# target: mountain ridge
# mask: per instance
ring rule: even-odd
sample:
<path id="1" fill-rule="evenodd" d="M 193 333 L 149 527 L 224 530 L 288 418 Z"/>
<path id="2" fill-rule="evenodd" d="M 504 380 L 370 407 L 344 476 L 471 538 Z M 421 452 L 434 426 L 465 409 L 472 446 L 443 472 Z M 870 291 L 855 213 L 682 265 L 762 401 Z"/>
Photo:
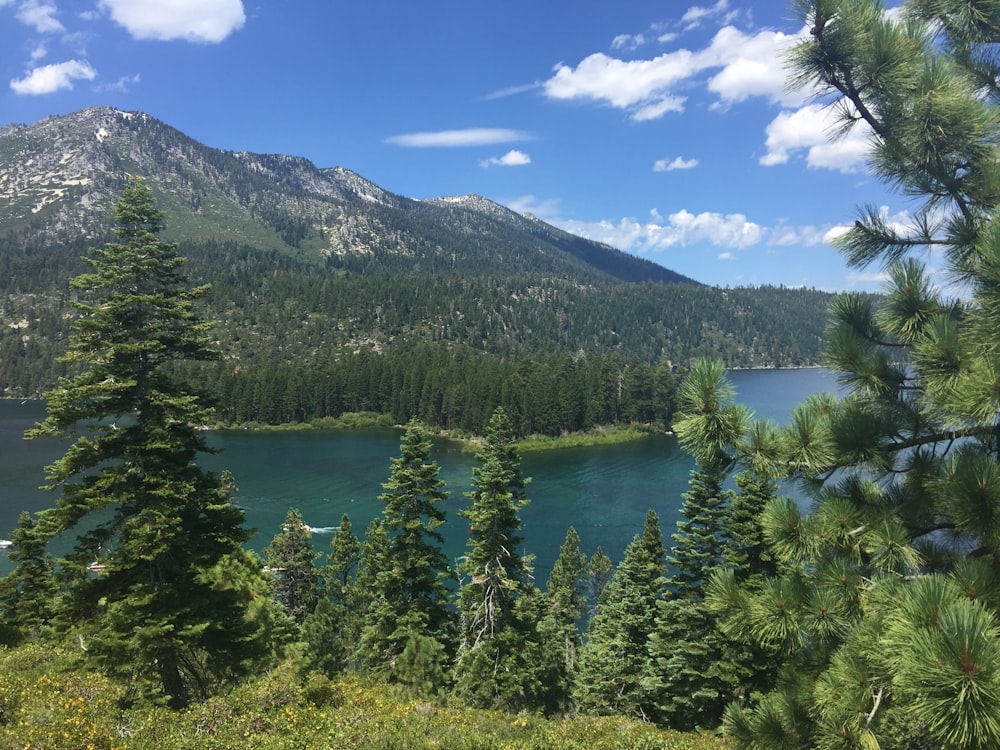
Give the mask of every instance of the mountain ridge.
<path id="1" fill-rule="evenodd" d="M 303 156 L 220 150 L 207 146 L 148 114 L 96 106 L 67 115 L 48 117 L 32 125 L 11 124 L 0 127 L 0 225 L 14 231 L 48 232 L 54 236 L 76 232 L 98 236 L 107 225 L 107 213 L 128 174 L 144 177 L 170 219 L 166 235 L 171 239 L 230 239 L 264 250 L 276 249 L 321 262 L 330 257 L 431 258 L 456 266 L 462 258 L 461 250 L 493 244 L 499 248 L 491 254 L 477 251 L 465 263 L 470 271 L 502 270 L 505 262 L 557 274 L 599 274 L 622 280 L 685 283 L 699 283 L 652 262 L 566 232 L 477 195 L 455 196 L 419 200 L 395 194 L 343 166 L 321 168 Z"/>

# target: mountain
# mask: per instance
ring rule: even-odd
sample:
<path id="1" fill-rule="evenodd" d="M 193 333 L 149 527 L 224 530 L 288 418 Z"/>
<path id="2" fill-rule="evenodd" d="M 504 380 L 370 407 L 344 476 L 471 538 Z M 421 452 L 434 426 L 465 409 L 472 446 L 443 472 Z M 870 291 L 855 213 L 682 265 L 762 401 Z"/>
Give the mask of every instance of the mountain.
<path id="1" fill-rule="evenodd" d="M 568 233 L 475 195 L 420 201 L 394 195 L 344 167 L 318 168 L 307 159 L 293 156 L 222 151 L 204 145 L 144 113 L 94 107 L 68 116 L 50 117 L 34 125 L 8 125 L 0 129 L 0 225 L 12 232 L 61 238 L 82 234 L 100 236 L 107 228 L 108 210 L 128 175 L 141 175 L 155 192 L 160 207 L 169 216 L 168 237 L 179 240 L 227 240 L 263 250 L 275 249 L 302 259 L 358 266 L 358 261 L 390 266 L 420 262 L 429 270 L 445 267 L 458 271 L 507 273 L 525 271 L 588 277 L 597 274 L 628 281 L 695 282 L 654 263 Z"/>
<path id="2" fill-rule="evenodd" d="M 694 357 L 715 356 L 735 367 L 798 366 L 818 363 L 830 294 L 815 290 L 767 287 L 720 289 L 696 283 L 663 267 L 576 236 L 472 194 L 420 201 L 393 194 L 344 167 L 319 168 L 303 157 L 222 151 L 205 146 L 147 114 L 98 108 L 29 125 L 0 126 L 0 397 L 37 396 L 68 371 L 59 358 L 76 313 L 68 281 L 85 270 L 81 257 L 111 237 L 113 204 L 130 174 L 144 177 L 165 214 L 165 239 L 178 241 L 192 283 L 212 285 L 202 315 L 212 321 L 219 362 L 186 374 L 205 384 L 228 422 L 300 422 L 360 411 L 387 413 L 400 423 L 415 415 L 445 427 L 478 432 L 498 404 L 505 407 L 519 434 L 553 434 L 622 421 L 668 423 L 676 377 Z"/>

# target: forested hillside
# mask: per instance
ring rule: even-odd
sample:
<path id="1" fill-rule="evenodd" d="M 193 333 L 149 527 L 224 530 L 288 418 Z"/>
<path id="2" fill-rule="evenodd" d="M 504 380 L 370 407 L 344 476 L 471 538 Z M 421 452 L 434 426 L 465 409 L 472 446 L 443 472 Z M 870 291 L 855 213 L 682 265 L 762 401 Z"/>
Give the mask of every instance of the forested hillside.
<path id="1" fill-rule="evenodd" d="M 816 364 L 830 295 L 818 291 L 767 287 L 722 290 L 693 284 L 628 283 L 597 277 L 587 281 L 528 272 L 507 274 L 421 273 L 402 267 L 356 268 L 357 262 L 320 264 L 230 243 L 183 243 L 179 251 L 189 258 L 192 278 L 213 285 L 204 310 L 224 359 L 207 367 L 225 421 L 276 423 L 308 420 L 362 410 L 389 413 L 400 423 L 417 414 L 432 424 L 478 432 L 493 408 L 502 404 L 514 418 L 519 432 L 553 434 L 621 421 L 662 422 L 669 412 L 674 377 L 695 356 L 718 356 L 734 367 L 799 366 Z M 65 370 L 56 360 L 75 312 L 66 279 L 81 270 L 85 241 L 65 245 L 8 247 L 0 258 L 3 327 L 0 331 L 0 387 L 6 396 L 38 396 Z"/>
<path id="2" fill-rule="evenodd" d="M 203 145 L 147 115 L 99 108 L 0 131 L 0 320 L 0 394 L 10 397 L 37 397 L 67 371 L 57 359 L 76 313 L 67 281 L 83 270 L 82 255 L 107 239 L 108 203 L 128 173 L 143 177 L 165 213 L 164 237 L 179 242 L 193 281 L 213 286 L 202 307 L 221 359 L 194 372 L 218 398 L 220 418 L 228 422 L 280 423 L 338 416 L 346 411 L 377 411 L 403 423 L 415 414 L 433 425 L 479 432 L 496 405 L 506 408 L 518 433 L 556 434 L 621 421 L 667 423 L 676 376 L 697 356 L 721 356 L 732 368 L 816 365 L 830 296 L 814 290 L 763 287 L 722 290 L 704 286 L 657 264 L 578 237 L 475 195 L 418 201 L 392 194 L 344 168 L 320 169 L 300 157 L 223 152 Z"/>

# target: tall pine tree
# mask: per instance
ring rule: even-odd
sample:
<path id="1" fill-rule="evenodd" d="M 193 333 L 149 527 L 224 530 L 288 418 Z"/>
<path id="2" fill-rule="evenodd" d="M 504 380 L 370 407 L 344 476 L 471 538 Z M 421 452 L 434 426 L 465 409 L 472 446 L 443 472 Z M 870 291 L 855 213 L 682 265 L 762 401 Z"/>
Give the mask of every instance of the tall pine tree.
<path id="1" fill-rule="evenodd" d="M 554 699 L 560 713 L 569 713 L 572 705 L 572 686 L 576 678 L 580 645 L 580 623 L 587 609 L 587 557 L 581 552 L 579 537 L 574 527 L 570 526 L 546 585 L 549 608 L 547 616 L 552 622 L 551 629 L 559 647 L 560 659 L 554 671 L 556 679 L 552 686 Z"/>
<path id="2" fill-rule="evenodd" d="M 518 622 L 517 602 L 531 585 L 528 580 L 529 564 L 521 554 L 521 523 L 519 512 L 528 502 L 510 422 L 502 408 L 497 408 L 487 426 L 484 446 L 477 455 L 479 465 L 473 469 L 473 491 L 466 494 L 472 505 L 459 513 L 470 522 L 468 550 L 458 569 L 465 580 L 459 592 L 460 625 L 461 629 L 458 656 L 454 672 L 454 690 L 465 703 L 482 707 L 507 708 L 523 705 L 524 687 L 517 684 L 518 670 L 511 670 L 512 658 L 523 656 L 525 633 L 535 630 L 535 621 Z"/>
<path id="3" fill-rule="evenodd" d="M 198 454 L 208 451 L 202 427 L 211 415 L 195 393 L 169 374 L 172 363 L 214 359 L 205 324 L 196 315 L 193 304 L 208 291 L 206 287 L 190 287 L 175 246 L 157 239 L 164 221 L 146 184 L 134 179 L 126 185 L 115 208 L 117 241 L 91 251 L 86 260 L 91 270 L 71 281 L 80 298 L 65 360 L 80 371 L 47 394 L 48 416 L 27 435 L 68 437 L 74 441 L 63 457 L 46 469 L 50 489 L 61 491 L 55 508 L 42 512 L 38 527 L 46 537 L 78 532 L 72 550 L 61 564 L 72 582 L 65 614 L 88 651 L 104 670 L 129 682 L 137 696 L 179 706 L 206 695 L 221 680 L 234 679 L 245 673 L 262 649 L 238 589 L 210 581 L 207 573 L 239 550 L 248 537 L 243 515 L 217 477 L 198 466 Z M 103 566 L 99 574 L 85 574 L 94 559 Z"/>
<path id="4" fill-rule="evenodd" d="M 439 687 L 443 681 L 447 661 L 454 652 L 455 618 L 450 608 L 448 584 L 454 577 L 442 548 L 443 538 L 439 530 L 445 521 L 445 512 L 438 506 L 448 497 L 436 463 L 430 460 L 431 444 L 424 427 L 417 420 L 411 420 L 401 440 L 401 455 L 391 460 L 391 471 L 380 499 L 384 504 L 382 524 L 388 537 L 388 547 L 382 560 L 372 560 L 374 579 L 359 643 L 359 658 L 366 669 L 390 680 L 403 683 L 420 692 Z"/>
<path id="5" fill-rule="evenodd" d="M 587 568 L 588 588 L 589 594 L 588 598 L 589 606 L 587 611 L 588 619 L 593 615 L 613 574 L 614 566 L 611 560 L 600 545 L 588 561 Z"/>
<path id="6" fill-rule="evenodd" d="M 473 490 L 466 495 L 471 502 L 470 507 L 459 512 L 469 523 L 468 550 L 458 570 L 469 579 L 460 592 L 460 605 L 463 627 L 461 645 L 463 649 L 475 648 L 484 638 L 503 629 L 512 616 L 513 603 L 527 581 L 529 570 L 520 550 L 522 544 L 520 510 L 529 503 L 510 423 L 502 409 L 498 407 L 487 424 L 484 447 L 477 454 L 478 465 L 473 470 Z"/>
<path id="7" fill-rule="evenodd" d="M 348 656 L 348 668 L 357 671 L 375 668 L 366 646 L 362 640 L 362 631 L 373 622 L 370 612 L 382 601 L 377 578 L 390 568 L 390 537 L 381 517 L 375 517 L 369 524 L 359 544 L 358 563 L 354 585 L 347 588 L 345 603 L 345 617 L 341 630 L 344 643 L 350 645 Z"/>
<path id="8" fill-rule="evenodd" d="M 672 572 L 666 594 L 658 604 L 656 628 L 649 641 L 649 659 L 642 680 L 657 721 L 679 729 L 715 728 L 726 702 L 719 668 L 722 648 L 721 639 L 714 626 L 714 620 L 703 600 L 709 574 L 723 563 L 724 521 L 733 493 L 722 488 L 732 459 L 727 449 L 747 418 L 746 410 L 733 404 L 733 389 L 720 362 L 697 361 L 680 388 L 677 428 L 681 444 L 694 454 L 697 465 L 690 478 L 668 561 Z M 694 443 L 688 438 L 691 429 L 697 429 L 702 442 Z"/>
<path id="9" fill-rule="evenodd" d="M 703 591 L 710 573 L 721 565 L 723 548 L 722 525 L 731 494 L 721 486 L 725 477 L 721 461 L 707 468 L 701 466 L 691 473 L 690 488 L 685 494 L 676 533 L 672 536 L 675 544 L 668 559 L 673 574 L 668 581 L 666 596 L 658 602 L 656 627 L 649 640 L 649 662 L 645 665 L 643 685 L 653 709 L 650 717 L 675 729 L 715 728 L 728 701 L 719 669 L 722 649 L 721 639 L 703 599 Z"/>

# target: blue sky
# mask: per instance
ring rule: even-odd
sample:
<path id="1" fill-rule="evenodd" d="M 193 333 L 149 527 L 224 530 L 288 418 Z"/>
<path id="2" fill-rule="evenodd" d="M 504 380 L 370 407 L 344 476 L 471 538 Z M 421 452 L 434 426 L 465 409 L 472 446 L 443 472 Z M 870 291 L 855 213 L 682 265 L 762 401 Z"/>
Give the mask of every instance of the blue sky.
<path id="1" fill-rule="evenodd" d="M 418 199 L 475 193 L 715 285 L 781 284 L 834 290 L 879 288 L 879 269 L 848 270 L 828 240 L 855 219 L 855 206 L 865 203 L 881 207 L 892 220 L 906 220 L 906 204 L 888 193 L 865 169 L 866 133 L 832 143 L 828 112 L 803 94 L 785 91 L 782 51 L 805 32 L 784 0 L 719 0 L 713 4 L 587 0 L 508 0 L 502 4 L 446 0 L 411 3 L 369 0 L 0 0 L 0 123 L 27 123 L 97 105 L 144 111 L 214 148 L 305 156 L 320 167 L 344 166 L 394 192 Z"/>

